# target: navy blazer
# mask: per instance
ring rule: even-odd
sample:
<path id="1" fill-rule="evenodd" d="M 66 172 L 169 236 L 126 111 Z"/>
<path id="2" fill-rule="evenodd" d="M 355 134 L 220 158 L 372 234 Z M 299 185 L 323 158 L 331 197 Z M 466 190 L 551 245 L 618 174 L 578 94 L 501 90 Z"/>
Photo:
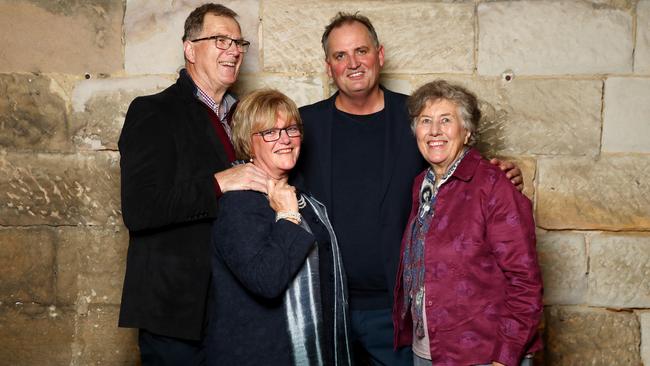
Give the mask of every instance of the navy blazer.
<path id="1" fill-rule="evenodd" d="M 417 147 L 414 135 L 410 128 L 410 120 L 406 106 L 406 96 L 381 87 L 384 94 L 384 107 L 386 112 L 385 151 L 376 158 L 381 159 L 384 166 L 381 184 L 380 216 L 381 232 L 381 241 L 378 247 L 384 266 L 387 290 L 390 295 L 390 304 L 393 300 L 393 293 L 400 255 L 400 246 L 402 235 L 411 209 L 411 189 L 414 178 L 427 166 Z M 332 149 L 336 148 L 335 141 L 332 141 L 332 122 L 336 112 L 335 103 L 337 93 L 328 99 L 300 108 L 300 112 L 304 127 L 304 133 L 300 156 L 293 178 L 293 184 L 310 193 L 327 207 L 331 218 L 332 188 Z"/>
<path id="2" fill-rule="evenodd" d="M 176 83 L 158 94 L 136 98 L 130 105 L 118 144 L 121 156 L 121 191 L 123 220 L 129 230 L 130 240 L 119 321 L 119 326 L 145 329 L 160 335 L 197 340 L 202 336 L 210 279 L 210 254 L 211 226 L 217 214 L 217 202 L 213 174 L 229 167 L 230 163 L 223 147 L 215 132 L 206 108 L 194 95 L 195 86 L 183 69 Z"/>

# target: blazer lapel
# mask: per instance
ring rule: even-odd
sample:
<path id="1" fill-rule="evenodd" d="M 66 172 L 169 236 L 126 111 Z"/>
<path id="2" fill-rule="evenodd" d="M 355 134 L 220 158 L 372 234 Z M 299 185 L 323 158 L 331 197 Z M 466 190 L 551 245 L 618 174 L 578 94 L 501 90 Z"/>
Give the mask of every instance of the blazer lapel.
<path id="1" fill-rule="evenodd" d="M 320 161 L 323 164 L 321 169 L 323 176 L 323 196 L 319 198 L 329 209 L 332 205 L 332 151 L 334 148 L 332 141 L 332 132 L 335 109 L 335 100 L 338 92 L 329 99 L 328 107 L 326 111 L 326 119 L 318 125 L 319 133 L 318 138 L 322 139 L 322 143 L 320 145 L 320 150 L 318 153 L 321 158 Z"/>
<path id="2" fill-rule="evenodd" d="M 391 96 L 389 91 L 382 87 L 384 94 L 384 115 L 386 119 L 385 124 L 385 140 L 383 158 L 384 163 L 381 184 L 381 191 L 380 205 L 382 204 L 392 177 L 396 169 L 396 163 L 399 155 L 399 151 L 404 138 L 404 129 L 409 127 L 404 126 L 405 120 L 405 111 L 400 110 L 393 105 Z"/>

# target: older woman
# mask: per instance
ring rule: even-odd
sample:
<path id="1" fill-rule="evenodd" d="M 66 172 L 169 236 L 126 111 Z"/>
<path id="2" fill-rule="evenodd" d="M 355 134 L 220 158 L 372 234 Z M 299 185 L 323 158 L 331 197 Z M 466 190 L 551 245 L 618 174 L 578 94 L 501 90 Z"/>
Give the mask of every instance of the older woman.
<path id="1" fill-rule="evenodd" d="M 210 312 L 211 316 L 206 343 L 209 365 L 347 365 L 351 364 L 348 343 L 345 281 L 337 243 L 324 206 L 308 195 L 287 184 L 289 173 L 296 163 L 300 152 L 302 124 L 296 105 L 284 95 L 275 90 L 259 90 L 241 99 L 233 120 L 233 142 L 238 158 L 252 161 L 269 176 L 267 195 L 253 191 L 226 192 L 220 200 L 218 217 L 213 230 L 213 282 L 214 298 Z"/>
<path id="2" fill-rule="evenodd" d="M 419 150 L 430 166 L 414 180 L 411 212 L 402 243 L 401 262 L 397 280 L 393 313 L 396 347 L 412 344 L 415 365 L 520 365 L 533 363 L 529 355 L 542 347 L 536 331 L 542 311 L 542 283 L 536 255 L 534 224 L 530 201 L 513 186 L 499 169 L 488 162 L 471 146 L 476 142 L 477 125 L 481 116 L 476 97 L 462 87 L 438 80 L 420 87 L 407 101 Z"/>

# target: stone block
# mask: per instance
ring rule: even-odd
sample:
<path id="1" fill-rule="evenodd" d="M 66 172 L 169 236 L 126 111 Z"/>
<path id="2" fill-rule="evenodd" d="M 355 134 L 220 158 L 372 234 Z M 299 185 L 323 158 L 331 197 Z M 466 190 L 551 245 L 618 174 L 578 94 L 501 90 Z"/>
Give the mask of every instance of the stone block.
<path id="1" fill-rule="evenodd" d="M 385 46 L 386 60 L 384 72 L 442 72 L 469 73 L 473 71 L 474 39 L 474 5 L 470 3 L 442 3 L 411 1 L 389 2 L 366 1 L 316 2 L 304 2 L 297 8 L 294 2 L 286 0 L 272 0 L 264 3 L 263 22 L 263 39 L 264 71 L 279 72 L 322 72 L 324 68 L 324 53 L 320 41 L 325 27 L 338 11 L 357 12 L 369 17 L 377 31 L 380 43 Z M 432 23 L 438 29 L 454 29 L 453 33 L 432 31 Z"/>
<path id="2" fill-rule="evenodd" d="M 175 82 L 175 78 L 168 78 L 151 76 L 135 78 L 86 80 L 77 83 L 72 93 L 72 102 L 73 110 L 70 131 L 72 143 L 80 150 L 102 150 L 106 149 L 117 150 L 117 144 L 126 113 L 131 102 L 137 96 L 153 94 L 167 87 Z"/>
<path id="3" fill-rule="evenodd" d="M 53 306 L 45 306 L 34 304 L 2 304 L 0 308 L 0 355 L 1 364 L 16 366 L 29 366 L 36 365 L 51 366 L 67 365 L 71 364 L 71 345 L 74 339 L 75 327 L 75 312 L 68 308 L 57 308 Z"/>
<path id="4" fill-rule="evenodd" d="M 498 75 L 509 69 L 517 75 L 550 75 L 624 73 L 632 72 L 633 56 L 633 20 L 630 12 L 620 9 L 583 2 L 563 0 L 565 1 L 534 1 L 490 2 L 478 4 L 478 73 L 482 75 Z"/>
<path id="5" fill-rule="evenodd" d="M 479 125 L 479 149 L 489 155 L 579 155 L 596 156 L 600 150 L 602 82 L 594 80 L 538 79 L 512 78 L 508 81 L 504 78 L 475 78 L 444 75 L 440 76 L 418 76 L 413 83 L 418 87 L 425 83 L 441 78 L 464 86 L 477 95 L 483 116 Z"/>
<path id="6" fill-rule="evenodd" d="M 538 226 L 545 229 L 634 230 L 649 230 L 650 223 L 650 159 L 640 155 L 621 156 L 617 155 L 602 155 L 599 159 L 583 158 L 538 158 L 538 175 L 536 197 L 536 221 Z"/>
<path id="7" fill-rule="evenodd" d="M 650 153 L 650 78 L 608 78 L 605 83 L 602 141 L 602 152 Z"/>
<path id="8" fill-rule="evenodd" d="M 636 26 L 637 24 L 636 35 L 637 35 L 635 52 L 634 71 L 637 74 L 650 74 L 650 0 L 639 0 L 637 7 L 637 19 Z"/>
<path id="9" fill-rule="evenodd" d="M 511 82 L 493 81 L 479 84 L 485 89 L 477 88 L 484 117 L 479 128 L 481 145 L 485 151 L 512 155 L 525 154 L 548 155 L 596 155 L 599 150 L 600 138 L 601 82 L 585 80 L 515 80 Z"/>
<path id="10" fill-rule="evenodd" d="M 30 302 L 47 303 L 54 303 L 55 271 L 54 263 L 55 259 L 55 234 L 53 229 L 45 227 L 38 228 L 0 228 L 0 273 L 0 303 Z"/>
<path id="11" fill-rule="evenodd" d="M 644 365 L 650 365 L 650 311 L 643 311 L 638 313 L 638 316 L 641 328 L 641 357 Z"/>
<path id="12" fill-rule="evenodd" d="M 603 234 L 593 236 L 590 241 L 589 305 L 617 308 L 650 308 L 650 234 L 622 235 Z"/>
<path id="13" fill-rule="evenodd" d="M 86 1 L 33 1 L 0 1 L 0 32 L 3 36 L 0 40 L 0 46 L 5 52 L 0 53 L 0 72 L 57 72 L 74 74 L 93 73 L 113 73 L 122 70 L 122 33 L 123 5 L 121 1 L 92 0 Z"/>
<path id="14" fill-rule="evenodd" d="M 78 334 L 72 347 L 75 351 L 72 364 L 77 365 L 134 365 L 139 364 L 139 353 L 137 343 L 137 330 L 133 329 L 120 328 L 116 326 L 119 314 L 119 306 L 92 306 L 86 314 L 79 316 L 78 324 Z"/>
<path id="15" fill-rule="evenodd" d="M 119 182 L 119 158 L 117 153 L 107 152 L 88 154 L 36 154 L 8 153 L 0 151 L 0 189 L 2 200 L 0 204 L 0 225 L 95 225 L 114 224 L 121 221 Z"/>
<path id="16" fill-rule="evenodd" d="M 143 74 L 175 74 L 184 64 L 182 37 L 184 32 L 184 24 L 185 20 L 192 10 L 204 3 L 204 1 L 190 0 L 168 2 L 162 7 L 160 3 L 146 0 L 129 0 L 126 5 L 126 12 L 124 20 L 125 48 L 125 69 L 130 75 Z M 243 71 L 252 72 L 259 71 L 259 54 L 258 27 L 260 22 L 259 9 L 259 0 L 219 1 L 240 15 L 238 20 L 242 29 L 242 36 L 251 42 L 251 46 L 245 57 L 242 67 Z"/>
<path id="17" fill-rule="evenodd" d="M 47 76 L 20 74 L 0 74 L 0 146 L 6 149 L 17 150 L 44 151 L 70 151 L 72 147 L 67 138 L 68 123 L 66 101 L 55 81 Z M 0 9 L 4 6 L 0 4 Z"/>
<path id="18" fill-rule="evenodd" d="M 545 312 L 545 318 L 546 322 L 544 358 L 547 365 L 560 366 L 588 365 L 599 366 L 610 366 L 619 365 L 623 366 L 640 365 L 639 348 L 640 337 L 637 317 L 631 312 L 617 312 L 599 309 L 575 307 L 546 307 Z"/>
<path id="19" fill-rule="evenodd" d="M 296 103 L 298 107 L 317 102 L 325 97 L 324 92 L 323 82 L 320 77 L 312 76 L 300 76 L 254 75 L 241 76 L 234 89 L 235 94 L 242 96 L 258 88 L 270 88 L 277 89 L 287 95 Z"/>
<path id="20" fill-rule="evenodd" d="M 380 79 L 380 83 L 387 88 L 392 91 L 404 94 L 409 95 L 415 90 L 412 81 L 408 78 L 402 78 L 391 75 L 382 74 Z M 335 86 L 332 90 L 336 90 Z"/>
<path id="21" fill-rule="evenodd" d="M 62 304 L 77 304 L 81 313 L 89 304 L 120 304 L 128 242 L 128 232 L 126 228 L 119 226 L 112 227 L 67 227 L 58 229 L 57 264 L 57 303 Z"/>
<path id="22" fill-rule="evenodd" d="M 544 305 L 558 305 L 581 304 L 585 303 L 587 292 L 587 262 L 586 245 L 584 235 L 576 233 L 552 232 L 546 232 L 538 231 L 537 236 L 537 250 L 539 263 L 542 271 L 544 288 Z"/>

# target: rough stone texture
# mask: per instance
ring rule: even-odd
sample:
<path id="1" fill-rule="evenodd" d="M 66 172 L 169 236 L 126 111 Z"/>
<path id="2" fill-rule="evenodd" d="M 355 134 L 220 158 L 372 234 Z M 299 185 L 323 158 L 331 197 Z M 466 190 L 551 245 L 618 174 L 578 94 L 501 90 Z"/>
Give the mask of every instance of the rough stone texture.
<path id="1" fill-rule="evenodd" d="M 480 127 L 481 145 L 485 150 L 506 154 L 580 155 L 594 155 L 598 153 L 600 136 L 601 85 L 600 81 L 562 80 L 515 80 L 511 82 L 494 81 L 491 86 L 498 88 L 477 91 L 482 101 L 481 106 L 485 114 Z"/>
<path id="2" fill-rule="evenodd" d="M 67 128 L 68 122 L 66 102 L 56 81 L 46 76 L 26 74 L 0 74 L 0 146 L 14 150 L 52 150 L 69 151 L 72 147 L 67 140 Z"/>
<path id="3" fill-rule="evenodd" d="M 0 225 L 79 225 L 112 224 L 119 221 L 120 213 L 119 173 L 118 154 L 112 153 L 78 154 L 74 155 L 64 154 L 36 154 L 4 153 L 0 150 Z"/>
<path id="4" fill-rule="evenodd" d="M 114 306 L 92 306 L 87 313 L 79 316 L 79 327 L 76 340 L 72 347 L 75 352 L 73 358 L 73 365 L 137 365 L 139 360 L 139 353 L 137 345 L 137 330 L 116 327 L 120 307 Z"/>
<path id="5" fill-rule="evenodd" d="M 575 233 L 546 232 L 538 231 L 537 236 L 537 245 L 538 259 L 542 270 L 544 289 L 544 305 L 558 305 L 581 304 L 585 302 L 587 291 L 587 260 L 586 247 L 584 235 Z"/>
<path id="6" fill-rule="evenodd" d="M 0 228 L 0 279 L 0 303 L 31 302 L 46 303 L 54 303 L 55 273 L 54 269 L 55 253 L 55 236 L 53 228 Z"/>
<path id="7" fill-rule="evenodd" d="M 387 88 L 392 91 L 397 92 L 408 95 L 411 94 L 414 89 L 413 84 L 411 80 L 397 77 L 390 75 L 382 74 L 380 79 L 380 83 Z M 335 86 L 332 90 L 336 90 Z"/>
<path id="8" fill-rule="evenodd" d="M 449 75 L 423 76 L 414 80 L 416 87 L 439 78 L 465 86 L 479 97 L 483 117 L 479 125 L 479 149 L 491 155 L 583 155 L 592 156 L 599 153 L 600 141 L 600 122 L 602 87 L 601 81 L 583 80 L 539 79 L 523 79 L 515 78 L 508 82 L 503 78 L 473 78 Z"/>
<path id="9" fill-rule="evenodd" d="M 285 0 L 272 0 L 264 2 L 263 35 L 263 71 L 282 72 L 322 72 L 324 68 L 324 55 L 320 41 L 324 28 L 332 17 L 339 11 L 355 12 L 359 11 L 371 19 L 376 29 L 380 41 L 386 48 L 386 63 L 383 71 L 416 72 L 471 72 L 473 68 L 474 36 L 474 5 L 470 3 L 440 3 L 409 1 L 391 2 L 364 1 L 318 2 L 304 2 L 297 8 L 294 2 Z M 432 31 L 432 24 L 437 29 L 453 29 L 453 32 L 440 32 Z"/>
<path id="10" fill-rule="evenodd" d="M 539 258 L 545 283 L 546 323 L 541 326 L 548 344 L 543 357 L 546 365 L 639 365 L 642 358 L 650 366 L 650 197 L 650 119 L 650 109 L 650 0 L 425 1 L 361 0 L 292 1 L 288 0 L 227 0 L 224 4 L 239 12 L 244 37 L 253 42 L 233 91 L 243 94 L 257 87 L 277 87 L 303 106 L 329 96 L 337 90 L 325 73 L 320 38 L 325 25 L 340 9 L 370 16 L 386 49 L 386 63 L 381 78 L 382 85 L 406 94 L 423 83 L 438 78 L 456 81 L 478 94 L 483 114 L 480 148 L 485 156 L 512 160 L 523 170 L 526 195 L 535 200 Z M 137 365 L 136 331 L 116 328 L 128 236 L 121 222 L 118 160 L 116 144 L 128 105 L 135 96 L 153 93 L 173 83 L 183 62 L 181 37 L 184 18 L 204 0 L 0 0 L 0 173 L 0 365 Z M 629 312 L 606 311 L 604 307 L 631 308 Z"/>
<path id="11" fill-rule="evenodd" d="M 590 241 L 589 305 L 619 308 L 650 308 L 650 234 L 626 235 L 603 234 L 593 236 Z"/>
<path id="12" fill-rule="evenodd" d="M 566 1 L 544 1 L 496 2 L 482 3 L 478 5 L 479 34 L 478 73 L 484 75 L 497 75 L 507 70 L 511 70 L 520 75 L 594 74 L 631 72 L 633 59 L 633 35 L 631 14 L 623 10 L 589 4 L 588 2 Z"/>
<path id="13" fill-rule="evenodd" d="M 637 34 L 634 65 L 634 72 L 637 74 L 650 74 L 650 0 L 640 0 L 637 6 Z"/>
<path id="14" fill-rule="evenodd" d="M 608 78 L 605 83 L 604 111 L 603 116 L 602 148 L 603 152 L 615 152 L 650 153 L 650 78 Z"/>
<path id="15" fill-rule="evenodd" d="M 638 316 L 641 328 L 641 356 L 644 365 L 650 365 L 650 311 L 643 311 L 638 313 Z"/>
<path id="16" fill-rule="evenodd" d="M 102 228 L 84 228 L 78 227 L 59 228 L 57 232 L 59 240 L 57 251 L 57 304 L 78 304 L 78 311 L 82 312 L 89 303 L 112 304 L 120 304 L 128 242 L 128 232 L 126 228 L 119 226 Z"/>
<path id="17" fill-rule="evenodd" d="M 153 94 L 165 88 L 175 82 L 175 78 L 153 77 L 142 77 L 138 78 L 118 79 L 85 80 L 80 82 L 73 89 L 72 100 L 73 110 L 70 131 L 72 143 L 80 150 L 101 150 L 106 149 L 117 150 L 117 144 L 128 108 L 132 100 L 137 96 Z"/>
<path id="18" fill-rule="evenodd" d="M 267 76 L 242 76 L 234 89 L 235 94 L 242 96 L 258 88 L 274 88 L 284 93 L 292 99 L 299 107 L 316 102 L 324 98 L 322 79 L 319 77 L 297 76 L 293 77 L 289 76 L 280 76 L 271 75 Z"/>
<path id="19" fill-rule="evenodd" d="M 607 230 L 650 230 L 650 160 L 645 156 L 602 156 L 597 160 L 585 158 L 542 158 L 538 160 L 537 202 L 536 217 L 538 226 L 547 229 L 584 229 Z"/>
<path id="20" fill-rule="evenodd" d="M 22 366 L 42 365 L 46 366 L 50 365 L 54 366 L 70 364 L 71 356 L 71 345 L 74 335 L 75 312 L 71 310 L 59 308 L 53 306 L 44 306 L 33 304 L 5 304 L 0 306 L 0 353 L 0 361 L 3 365 Z"/>
<path id="21" fill-rule="evenodd" d="M 121 1 L 90 0 L 86 1 L 71 0 L 63 1 L 34 0 L 28 1 L 5 1 L 0 1 L 0 43 L 4 51 L 0 54 L 0 72 L 61 72 L 77 74 L 87 73 L 113 73 L 122 69 L 122 31 L 123 5 Z"/>
<path id="22" fill-rule="evenodd" d="M 547 365 L 560 366 L 588 365 L 599 366 L 610 366 L 619 365 L 623 366 L 640 365 L 639 346 L 640 338 L 638 321 L 634 313 L 624 312 L 617 312 L 576 307 L 546 307 L 545 312 L 546 327 L 545 332 L 545 361 Z"/>
<path id="23" fill-rule="evenodd" d="M 126 8 L 126 13 L 124 21 L 125 44 L 125 70 L 131 74 L 159 74 L 163 73 L 172 74 L 177 72 L 184 64 L 182 37 L 184 30 L 184 21 L 192 10 L 206 1 L 192 0 L 170 1 L 164 7 L 157 1 L 137 0 L 128 0 Z M 259 67 L 260 48 L 258 39 L 259 11 L 259 0 L 251 0 L 237 1 L 232 0 L 219 2 L 238 13 L 243 37 L 252 42 L 242 67 L 242 71 L 257 71 Z"/>

